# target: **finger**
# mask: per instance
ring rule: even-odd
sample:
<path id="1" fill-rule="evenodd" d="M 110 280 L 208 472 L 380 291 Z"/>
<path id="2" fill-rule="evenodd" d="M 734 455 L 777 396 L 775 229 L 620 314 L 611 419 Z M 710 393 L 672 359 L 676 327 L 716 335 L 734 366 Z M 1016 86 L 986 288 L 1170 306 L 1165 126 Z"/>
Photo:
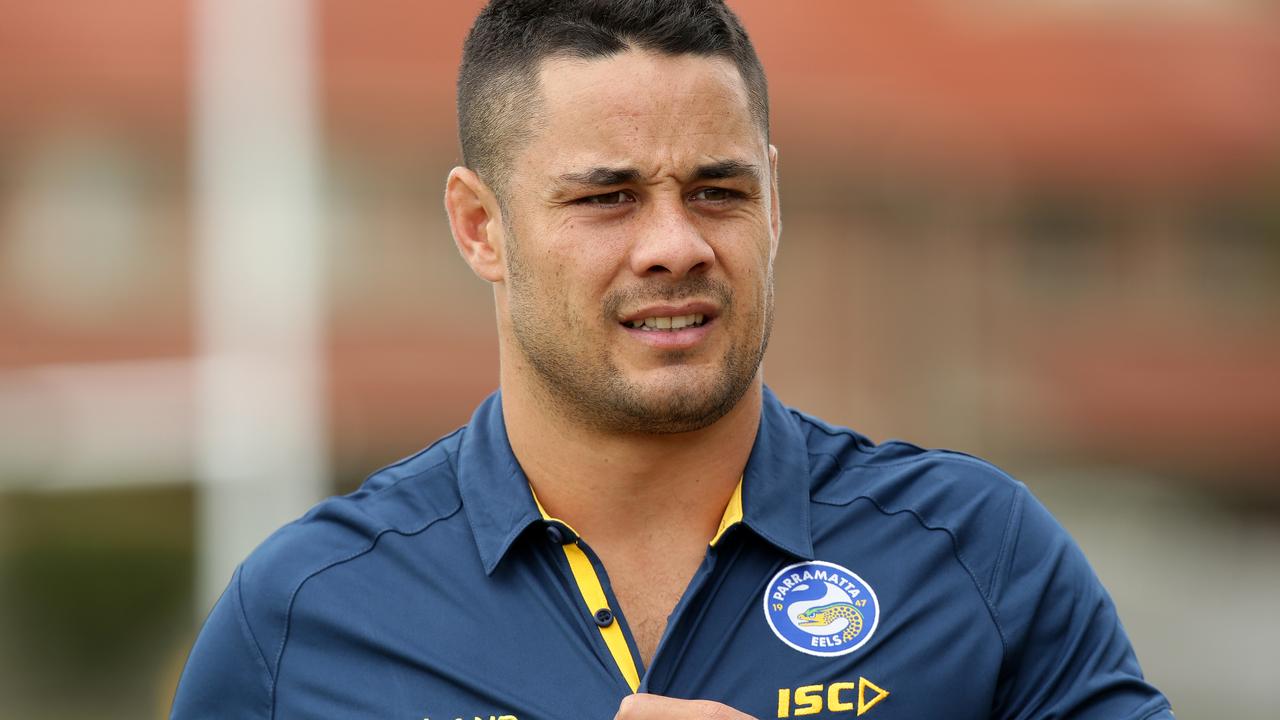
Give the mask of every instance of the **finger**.
<path id="1" fill-rule="evenodd" d="M 726 705 L 708 700 L 684 700 L 648 694 L 634 694 L 624 698 L 614 720 L 754 720 L 750 717 Z"/>

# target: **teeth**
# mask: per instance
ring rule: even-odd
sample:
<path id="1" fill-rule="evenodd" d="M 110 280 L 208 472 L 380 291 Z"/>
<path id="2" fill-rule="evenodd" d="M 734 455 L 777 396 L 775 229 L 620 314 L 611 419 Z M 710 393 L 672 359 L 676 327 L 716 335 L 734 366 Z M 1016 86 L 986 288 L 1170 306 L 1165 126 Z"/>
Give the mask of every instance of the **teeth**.
<path id="1" fill-rule="evenodd" d="M 628 321 L 627 325 L 634 329 L 659 330 L 675 330 L 693 326 L 700 326 L 705 320 L 705 314 L 690 314 L 681 316 L 665 317 L 650 317 L 639 320 Z"/>

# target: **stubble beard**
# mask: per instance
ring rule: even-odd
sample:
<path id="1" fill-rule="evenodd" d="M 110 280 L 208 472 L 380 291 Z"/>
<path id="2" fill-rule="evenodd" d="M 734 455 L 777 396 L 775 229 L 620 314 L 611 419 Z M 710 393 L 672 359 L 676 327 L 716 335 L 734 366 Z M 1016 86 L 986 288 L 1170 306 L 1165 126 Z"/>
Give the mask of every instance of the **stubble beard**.
<path id="1" fill-rule="evenodd" d="M 713 377 L 674 385 L 669 389 L 647 389 L 628 380 L 605 348 L 574 347 L 578 328 L 586 327 L 586 320 L 565 304 L 558 308 L 544 302 L 552 296 L 539 288 L 539 281 L 522 260 L 514 234 L 507 228 L 507 266 L 508 305 L 513 333 L 521 352 L 540 385 L 539 399 L 558 413 L 599 432 L 626 434 L 669 434 L 689 432 L 710 426 L 733 409 L 753 384 L 767 347 L 773 321 L 773 279 L 770 267 L 760 307 L 740 308 L 727 284 L 698 275 L 675 283 L 667 281 L 607 294 L 601 307 L 604 322 L 616 322 L 620 308 L 644 302 L 671 302 L 696 297 L 716 299 L 722 311 L 716 322 L 733 323 L 738 313 L 750 313 L 742 327 L 760 328 L 759 334 L 750 334 L 732 343 L 719 368 L 709 369 Z M 672 350 L 665 359 L 671 367 L 682 365 L 688 354 Z M 688 370 L 704 377 L 707 370 Z"/>

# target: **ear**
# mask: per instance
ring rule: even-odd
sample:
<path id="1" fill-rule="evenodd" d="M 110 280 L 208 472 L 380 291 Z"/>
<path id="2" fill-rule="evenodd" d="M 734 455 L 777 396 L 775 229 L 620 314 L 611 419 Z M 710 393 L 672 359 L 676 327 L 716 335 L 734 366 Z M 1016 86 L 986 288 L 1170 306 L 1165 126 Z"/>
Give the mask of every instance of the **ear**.
<path id="1" fill-rule="evenodd" d="M 465 167 L 454 167 L 448 177 L 445 195 L 445 205 L 453 238 L 463 258 L 477 276 L 491 283 L 501 282 L 505 276 L 505 265 L 503 257 L 505 239 L 500 207 L 495 194 L 473 170 Z"/>
<path id="2" fill-rule="evenodd" d="M 776 253 L 776 245 L 780 238 L 782 228 L 778 171 L 778 151 L 776 147 L 770 144 L 769 149 L 770 177 L 770 222 L 773 233 Z"/>

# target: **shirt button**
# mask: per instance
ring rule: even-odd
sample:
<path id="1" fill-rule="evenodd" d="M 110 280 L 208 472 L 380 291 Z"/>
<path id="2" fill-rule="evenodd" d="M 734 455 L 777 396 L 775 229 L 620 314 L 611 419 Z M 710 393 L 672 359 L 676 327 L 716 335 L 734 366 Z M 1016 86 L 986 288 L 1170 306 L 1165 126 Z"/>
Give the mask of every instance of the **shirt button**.
<path id="1" fill-rule="evenodd" d="M 601 608 L 595 612 L 593 618 L 596 624 L 600 627 L 606 627 L 613 623 L 614 617 L 610 609 L 606 608 Z"/>
<path id="2" fill-rule="evenodd" d="M 552 543 L 558 545 L 563 545 L 565 542 L 565 535 L 557 525 L 552 524 L 547 526 L 546 533 L 548 540 Z"/>

